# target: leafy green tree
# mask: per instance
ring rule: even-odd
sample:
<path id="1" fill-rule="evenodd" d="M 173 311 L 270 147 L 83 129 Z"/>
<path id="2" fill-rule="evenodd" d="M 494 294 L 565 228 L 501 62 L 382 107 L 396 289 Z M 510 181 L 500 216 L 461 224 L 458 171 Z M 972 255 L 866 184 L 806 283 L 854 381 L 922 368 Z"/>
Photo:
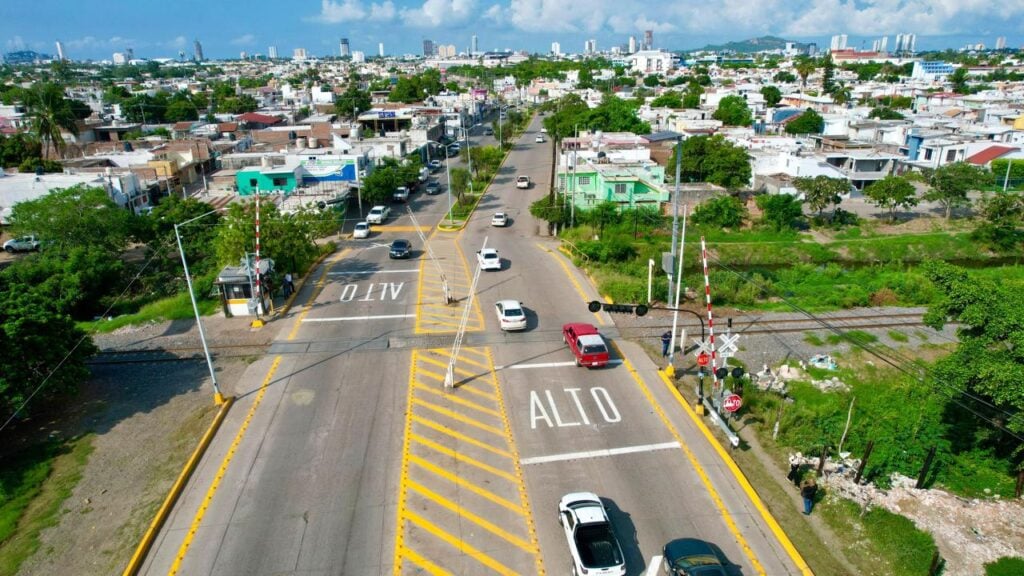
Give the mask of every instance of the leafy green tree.
<path id="1" fill-rule="evenodd" d="M 682 162 L 680 168 L 680 177 L 683 182 L 707 182 L 719 185 L 731 190 L 737 190 L 749 185 L 752 172 L 749 159 L 744 149 L 731 143 L 721 135 L 699 136 L 688 138 L 682 142 Z M 667 160 L 666 174 L 675 175 L 675 163 L 676 153 L 674 149 L 672 156 Z"/>
<path id="2" fill-rule="evenodd" d="M 273 202 L 260 202 L 260 239 L 261 257 L 273 259 L 278 272 L 289 271 L 303 272 L 317 257 L 318 249 L 314 242 L 317 235 L 316 227 L 309 211 L 282 215 Z M 247 254 L 255 251 L 255 228 L 256 202 L 230 204 L 221 225 L 217 227 L 218 234 L 214 243 L 219 264 L 237 264 Z"/>
<path id="3" fill-rule="evenodd" d="M 713 115 L 714 119 L 721 120 L 726 126 L 749 126 L 752 122 L 752 115 L 746 101 L 742 96 L 734 95 L 730 95 L 721 99 L 717 108 Z"/>
<path id="4" fill-rule="evenodd" d="M 1020 384 L 1024 379 L 1024 350 L 1018 344 L 1024 340 L 1024 309 L 1020 306 L 1024 293 L 1020 286 L 969 275 L 964 269 L 935 261 L 924 264 L 924 273 L 944 297 L 942 301 L 931 306 L 924 317 L 925 324 L 938 330 L 948 323 L 958 323 L 957 335 L 958 343 L 954 352 L 941 358 L 933 365 L 929 378 L 935 390 L 989 419 L 982 421 L 971 418 L 972 426 L 965 422 L 957 424 L 957 433 L 975 448 L 1013 457 L 1019 470 L 1024 452 L 1019 440 L 1001 431 L 1002 427 L 1018 436 L 1024 433 L 1024 395 Z"/>
<path id="5" fill-rule="evenodd" d="M 404 184 L 403 178 L 395 166 L 385 166 L 376 166 L 362 181 L 362 188 L 361 192 L 362 198 L 368 205 L 381 204 L 387 204 L 391 199 L 396 188 Z"/>
<path id="6" fill-rule="evenodd" d="M 957 162 L 939 167 L 932 174 L 929 180 L 930 189 L 922 196 L 926 200 L 936 202 L 943 206 L 946 220 L 951 218 L 953 208 L 971 204 L 967 194 L 971 190 L 977 190 L 986 184 L 986 174 L 984 170 L 973 165 L 963 162 Z"/>
<path id="7" fill-rule="evenodd" d="M 602 235 L 605 227 L 620 220 L 619 207 L 617 203 L 609 201 L 605 201 L 600 203 L 595 207 L 581 212 L 581 220 L 597 228 L 598 235 Z"/>
<path id="8" fill-rule="evenodd" d="M 346 90 L 335 102 L 335 113 L 346 118 L 355 118 L 361 113 L 371 108 L 371 99 L 369 93 L 359 89 L 357 84 L 351 82 Z"/>
<path id="9" fill-rule="evenodd" d="M 985 221 L 973 232 L 973 238 L 985 244 L 1007 253 L 1019 253 L 1024 246 L 1024 232 L 1021 228 L 1024 223 L 1024 196 L 1018 193 L 1008 192 L 987 195 L 980 203 L 980 212 Z"/>
<path id="10" fill-rule="evenodd" d="M 698 205 L 692 216 L 692 221 L 697 224 L 701 224 L 724 228 L 739 228 L 749 216 L 746 207 L 738 198 L 728 195 L 710 199 Z"/>
<path id="11" fill-rule="evenodd" d="M 822 75 L 822 92 L 826 94 L 830 94 L 834 91 L 836 87 L 834 79 L 835 73 L 835 65 L 830 55 L 826 55 L 821 63 Z"/>
<path id="12" fill-rule="evenodd" d="M 967 81 L 968 81 L 968 70 L 964 65 L 955 69 L 952 74 L 950 74 L 946 81 L 950 82 L 952 91 L 959 94 L 965 94 L 969 93 Z"/>
<path id="13" fill-rule="evenodd" d="M 841 106 L 847 104 L 852 98 L 852 92 L 849 86 L 841 83 L 833 87 L 835 88 L 831 92 L 834 103 Z"/>
<path id="14" fill-rule="evenodd" d="M 912 184 L 904 178 L 890 175 L 881 180 L 875 182 L 865 188 L 864 193 L 877 207 L 888 209 L 890 221 L 895 221 L 895 210 L 901 207 L 906 209 L 917 205 L 919 201 L 916 194 L 916 190 Z"/>
<path id="15" fill-rule="evenodd" d="M 35 234 L 48 245 L 48 250 L 64 251 L 74 246 L 97 246 L 117 254 L 125 248 L 133 233 L 133 215 L 123 208 L 116 205 L 102 188 L 89 188 L 81 184 L 71 188 L 55 190 L 45 196 L 15 204 L 11 216 L 11 227 L 15 234 Z"/>
<path id="16" fill-rule="evenodd" d="M 30 159 L 37 159 L 41 157 L 41 145 L 28 134 L 19 132 L 6 136 L 0 134 L 0 166 L 7 168 L 15 167 Z"/>
<path id="17" fill-rule="evenodd" d="M 676 109 L 683 108 L 683 102 L 682 97 L 678 92 L 672 91 L 668 91 L 654 99 L 651 103 L 651 107 L 662 107 Z"/>
<path id="18" fill-rule="evenodd" d="M 164 118 L 167 122 L 191 121 L 198 120 L 199 115 L 195 106 L 189 100 L 175 100 L 170 103 L 166 110 Z"/>
<path id="19" fill-rule="evenodd" d="M 181 228 L 180 233 L 182 244 L 191 273 L 195 278 L 218 270 L 214 247 L 220 215 L 208 204 L 192 198 L 184 199 L 172 195 L 164 199 L 147 216 L 140 218 L 141 224 L 140 239 L 145 240 L 147 259 L 150 263 L 142 280 L 146 291 L 154 294 L 171 295 L 184 291 L 186 287 L 182 265 L 174 232 L 174 225 L 202 216 L 203 218 Z"/>
<path id="20" fill-rule="evenodd" d="M 219 112 L 234 114 L 239 114 L 256 111 L 260 106 L 253 96 L 246 94 L 239 96 L 232 96 L 219 101 L 217 108 Z"/>
<path id="21" fill-rule="evenodd" d="M 773 80 L 777 82 L 784 83 L 792 83 L 797 80 L 797 76 L 792 73 L 788 71 L 783 70 L 778 72 L 773 76 Z M 805 80 L 803 84 L 806 84 Z"/>
<path id="22" fill-rule="evenodd" d="M 541 220 L 548 222 L 549 230 L 554 226 L 565 226 L 569 224 L 570 214 L 570 210 L 566 209 L 564 203 L 561 198 L 555 197 L 552 193 L 544 196 L 531 204 L 529 210 L 531 215 Z"/>
<path id="23" fill-rule="evenodd" d="M 101 245 L 80 244 L 61 247 L 50 245 L 43 248 L 39 253 L 20 261 L 4 270 L 4 277 L 13 284 L 30 287 L 31 291 L 48 302 L 51 310 L 78 320 L 89 320 L 106 309 L 126 283 L 126 267 L 119 254 Z"/>
<path id="24" fill-rule="evenodd" d="M 880 106 L 872 109 L 868 117 L 873 119 L 888 120 L 901 120 L 905 118 L 904 115 L 891 108 L 883 106 Z"/>
<path id="25" fill-rule="evenodd" d="M 420 101 L 424 98 L 424 94 L 419 85 L 418 81 L 412 77 L 400 77 L 389 94 L 388 99 L 391 102 L 399 102 L 408 103 Z"/>
<path id="26" fill-rule="evenodd" d="M 63 87 L 53 83 L 38 83 L 23 92 L 24 104 L 34 135 L 43 144 L 42 157 L 47 158 L 51 146 L 63 155 L 65 142 L 61 131 L 66 131 L 74 135 L 78 134 L 75 115 L 70 102 L 65 96 Z"/>
<path id="27" fill-rule="evenodd" d="M 661 83 L 659 76 L 655 75 L 649 75 L 643 78 L 643 84 L 648 87 L 655 87 L 660 85 Z"/>
<path id="28" fill-rule="evenodd" d="M 56 310 L 45 297 L 35 292 L 32 286 L 10 280 L 4 272 L 0 277 L 0 296 L 5 304 L 0 307 L 0 346 L 11 353 L 0 355 L 0 416 L 6 420 L 31 398 L 32 403 L 21 413 L 23 417 L 31 413 L 34 406 L 41 406 L 74 392 L 80 384 L 88 380 L 90 372 L 85 362 L 97 350 L 92 341 L 67 315 Z"/>
<path id="29" fill-rule="evenodd" d="M 789 194 L 773 194 L 769 195 L 761 195 L 756 198 L 757 207 L 762 211 L 762 221 L 778 231 L 793 229 L 803 218 L 802 204 L 797 198 Z"/>
<path id="30" fill-rule="evenodd" d="M 842 199 L 841 195 L 849 192 L 850 184 L 848 180 L 818 175 L 814 177 L 799 177 L 794 180 L 794 185 L 804 196 L 805 203 L 821 217 L 823 211 L 830 206 L 838 206 Z"/>
<path id="31" fill-rule="evenodd" d="M 812 74 L 817 67 L 813 60 L 805 56 L 800 56 L 795 63 L 794 68 L 799 76 L 803 87 L 806 87 L 808 77 Z"/>
<path id="32" fill-rule="evenodd" d="M 461 203 L 464 199 L 464 195 L 467 191 L 471 178 L 470 172 L 466 169 L 460 168 L 455 168 L 450 170 L 450 187 L 452 192 L 456 195 L 459 202 Z"/>
<path id="33" fill-rule="evenodd" d="M 761 88 L 760 92 L 764 98 L 765 102 L 768 107 L 772 107 L 778 104 L 782 98 L 781 90 L 775 86 L 769 85 Z"/>
<path id="34" fill-rule="evenodd" d="M 785 131 L 790 134 L 800 134 L 821 133 L 824 129 L 824 119 L 814 110 L 809 108 L 785 125 Z"/>
<path id="35" fill-rule="evenodd" d="M 703 95 L 704 89 L 702 85 L 696 82 L 690 82 L 683 97 L 683 108 L 692 109 L 699 108 L 700 106 L 701 96 Z"/>

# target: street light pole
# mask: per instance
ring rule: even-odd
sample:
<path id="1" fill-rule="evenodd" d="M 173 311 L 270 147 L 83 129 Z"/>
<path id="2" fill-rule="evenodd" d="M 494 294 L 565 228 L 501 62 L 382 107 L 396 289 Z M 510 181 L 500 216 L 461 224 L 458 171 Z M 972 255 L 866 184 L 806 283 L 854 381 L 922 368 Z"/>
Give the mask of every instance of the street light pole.
<path id="1" fill-rule="evenodd" d="M 681 157 L 681 136 L 677 137 L 676 152 L 675 181 L 675 188 L 673 198 L 673 221 L 672 230 L 671 255 L 673 262 L 677 255 L 678 224 L 679 210 L 680 179 Z M 667 297 L 671 298 L 673 291 L 673 280 L 671 271 L 668 271 L 668 288 Z"/>
<path id="2" fill-rule="evenodd" d="M 191 278 L 186 259 L 179 231 L 179 227 L 204 217 L 218 211 L 215 209 L 186 221 L 179 224 L 174 224 L 174 228 L 177 244 L 182 262 L 190 298 L 196 319 L 200 337 L 214 392 L 215 405 L 219 405 L 224 403 L 224 397 L 217 383 L 215 372 L 206 339 L 204 330 L 193 289 Z"/>

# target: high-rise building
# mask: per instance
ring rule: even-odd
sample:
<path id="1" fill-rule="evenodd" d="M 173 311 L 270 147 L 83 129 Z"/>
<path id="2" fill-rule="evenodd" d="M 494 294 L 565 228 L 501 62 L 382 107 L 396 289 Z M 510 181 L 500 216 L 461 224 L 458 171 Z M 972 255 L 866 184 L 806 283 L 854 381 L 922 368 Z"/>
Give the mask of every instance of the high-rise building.
<path id="1" fill-rule="evenodd" d="M 636 37 L 631 35 L 628 41 L 628 53 L 632 54 L 637 51 L 637 44 Z"/>
<path id="2" fill-rule="evenodd" d="M 248 58 L 248 54 L 247 51 L 241 51 L 240 54 L 240 60 L 245 60 Z"/>
<path id="3" fill-rule="evenodd" d="M 888 51 L 888 38 L 887 36 L 883 36 L 880 40 L 879 47 L 879 52 L 883 52 L 883 53 Z"/>
<path id="4" fill-rule="evenodd" d="M 596 39 L 590 39 L 585 42 L 584 50 L 585 54 L 593 54 L 597 52 L 596 45 Z"/>
<path id="5" fill-rule="evenodd" d="M 905 34 L 905 51 L 912 53 L 916 52 L 916 34 Z"/>
<path id="6" fill-rule="evenodd" d="M 561 52 L 560 43 L 558 42 L 552 42 L 551 45 L 551 53 L 555 56 L 561 56 Z"/>
<path id="7" fill-rule="evenodd" d="M 996 38 L 995 45 L 995 50 L 1004 50 L 1006 47 L 1006 40 L 1005 36 L 1001 36 Z M 58 41 L 58 53 L 61 53 L 60 43 Z M 63 57 L 60 58 L 63 59 Z"/>
<path id="8" fill-rule="evenodd" d="M 435 49 L 433 41 L 425 39 L 422 43 L 423 55 L 425 57 L 429 57 L 434 55 Z"/>
<path id="9" fill-rule="evenodd" d="M 351 52 L 348 38 L 341 38 L 340 43 L 340 56 L 344 58 L 345 57 L 351 57 Z"/>
<path id="10" fill-rule="evenodd" d="M 273 60 L 278 58 L 278 54 L 277 47 L 275 46 L 269 46 L 268 49 L 268 58 L 272 60 Z"/>
<path id="11" fill-rule="evenodd" d="M 352 63 L 362 63 L 366 60 L 364 52 L 360 51 L 353 51 L 352 54 Z"/>
<path id="12" fill-rule="evenodd" d="M 653 49 L 653 30 L 645 30 L 644 35 L 644 49 L 649 50 Z"/>
<path id="13" fill-rule="evenodd" d="M 112 56 L 113 64 L 118 65 L 124 65 L 127 63 L 127 59 L 124 53 L 119 52 L 115 52 Z"/>
<path id="14" fill-rule="evenodd" d="M 294 48 L 293 51 L 293 60 L 299 61 L 303 61 L 307 59 L 307 52 L 305 48 Z"/>
<path id="15" fill-rule="evenodd" d="M 57 58 L 58 61 L 62 61 L 66 60 L 66 58 L 63 45 L 61 41 L 57 40 L 55 43 L 56 46 Z M 998 39 L 997 42 L 998 45 Z"/>
<path id="16" fill-rule="evenodd" d="M 135 60 L 133 48 L 130 47 L 125 49 L 125 55 L 128 61 Z"/>
<path id="17" fill-rule="evenodd" d="M 470 54 L 474 54 L 478 53 L 478 35 L 471 35 L 471 43 Z"/>
<path id="18" fill-rule="evenodd" d="M 200 62 L 204 60 L 203 50 L 202 49 L 202 45 L 197 38 L 194 42 L 194 60 Z"/>
<path id="19" fill-rule="evenodd" d="M 379 57 L 384 58 L 385 54 L 384 44 L 382 42 L 378 44 L 378 53 Z"/>
<path id="20" fill-rule="evenodd" d="M 844 50 L 847 48 L 847 44 L 848 36 L 845 34 L 841 34 L 832 36 L 830 46 L 830 50 L 835 51 L 840 50 Z"/>

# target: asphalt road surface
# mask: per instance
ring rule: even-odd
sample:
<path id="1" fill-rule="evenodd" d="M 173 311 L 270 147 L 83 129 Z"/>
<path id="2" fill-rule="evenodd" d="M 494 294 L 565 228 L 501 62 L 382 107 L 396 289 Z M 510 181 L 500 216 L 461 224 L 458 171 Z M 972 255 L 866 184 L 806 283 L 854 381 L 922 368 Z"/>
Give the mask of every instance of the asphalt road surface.
<path id="1" fill-rule="evenodd" d="M 408 204 L 365 240 L 348 241 L 312 275 L 289 314 L 262 329 L 279 331 L 268 355 L 253 363 L 235 395 L 239 398 L 149 555 L 143 571 L 148 574 L 569 574 L 570 556 L 555 512 L 558 499 L 567 492 L 593 491 L 603 498 L 627 558 L 628 575 L 654 573 L 662 546 L 672 538 L 693 537 L 713 543 L 734 574 L 798 574 L 801 560 L 786 552 L 786 541 L 657 370 L 637 346 L 619 339 L 608 315 L 588 313 L 585 302 L 599 296 L 529 214 L 528 205 L 550 189 L 551 142 L 535 143 L 540 118 L 519 140 L 471 220 L 460 233 L 433 230 L 447 211 L 447 194 L 430 197 L 417 192 Z M 615 344 L 612 365 L 595 371 L 576 367 L 560 335 L 563 322 L 593 322 Z M 499 299 L 521 300 L 528 312 L 528 329 L 506 334 L 498 328 L 493 305 Z M 503 270 L 476 274 L 475 252 L 485 245 L 499 249 Z M 399 236 L 413 242 L 412 258 L 389 260 L 386 245 Z M 511 216 L 508 228 L 490 227 L 490 216 L 500 210 Z M 531 175 L 532 189 L 515 189 L 518 174 Z M 466 328 L 458 355 L 451 354 L 460 325 Z"/>

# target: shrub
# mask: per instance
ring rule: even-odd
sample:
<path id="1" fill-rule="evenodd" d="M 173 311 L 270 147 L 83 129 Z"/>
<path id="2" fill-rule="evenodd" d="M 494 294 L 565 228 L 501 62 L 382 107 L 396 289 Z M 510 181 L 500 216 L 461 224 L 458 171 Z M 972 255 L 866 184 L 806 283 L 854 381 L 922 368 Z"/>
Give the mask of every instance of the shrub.
<path id="1" fill-rule="evenodd" d="M 697 224 L 702 224 L 726 228 L 738 228 L 748 216 L 748 211 L 740 200 L 731 196 L 721 196 L 709 200 L 697 206 L 692 216 L 692 221 Z"/>

